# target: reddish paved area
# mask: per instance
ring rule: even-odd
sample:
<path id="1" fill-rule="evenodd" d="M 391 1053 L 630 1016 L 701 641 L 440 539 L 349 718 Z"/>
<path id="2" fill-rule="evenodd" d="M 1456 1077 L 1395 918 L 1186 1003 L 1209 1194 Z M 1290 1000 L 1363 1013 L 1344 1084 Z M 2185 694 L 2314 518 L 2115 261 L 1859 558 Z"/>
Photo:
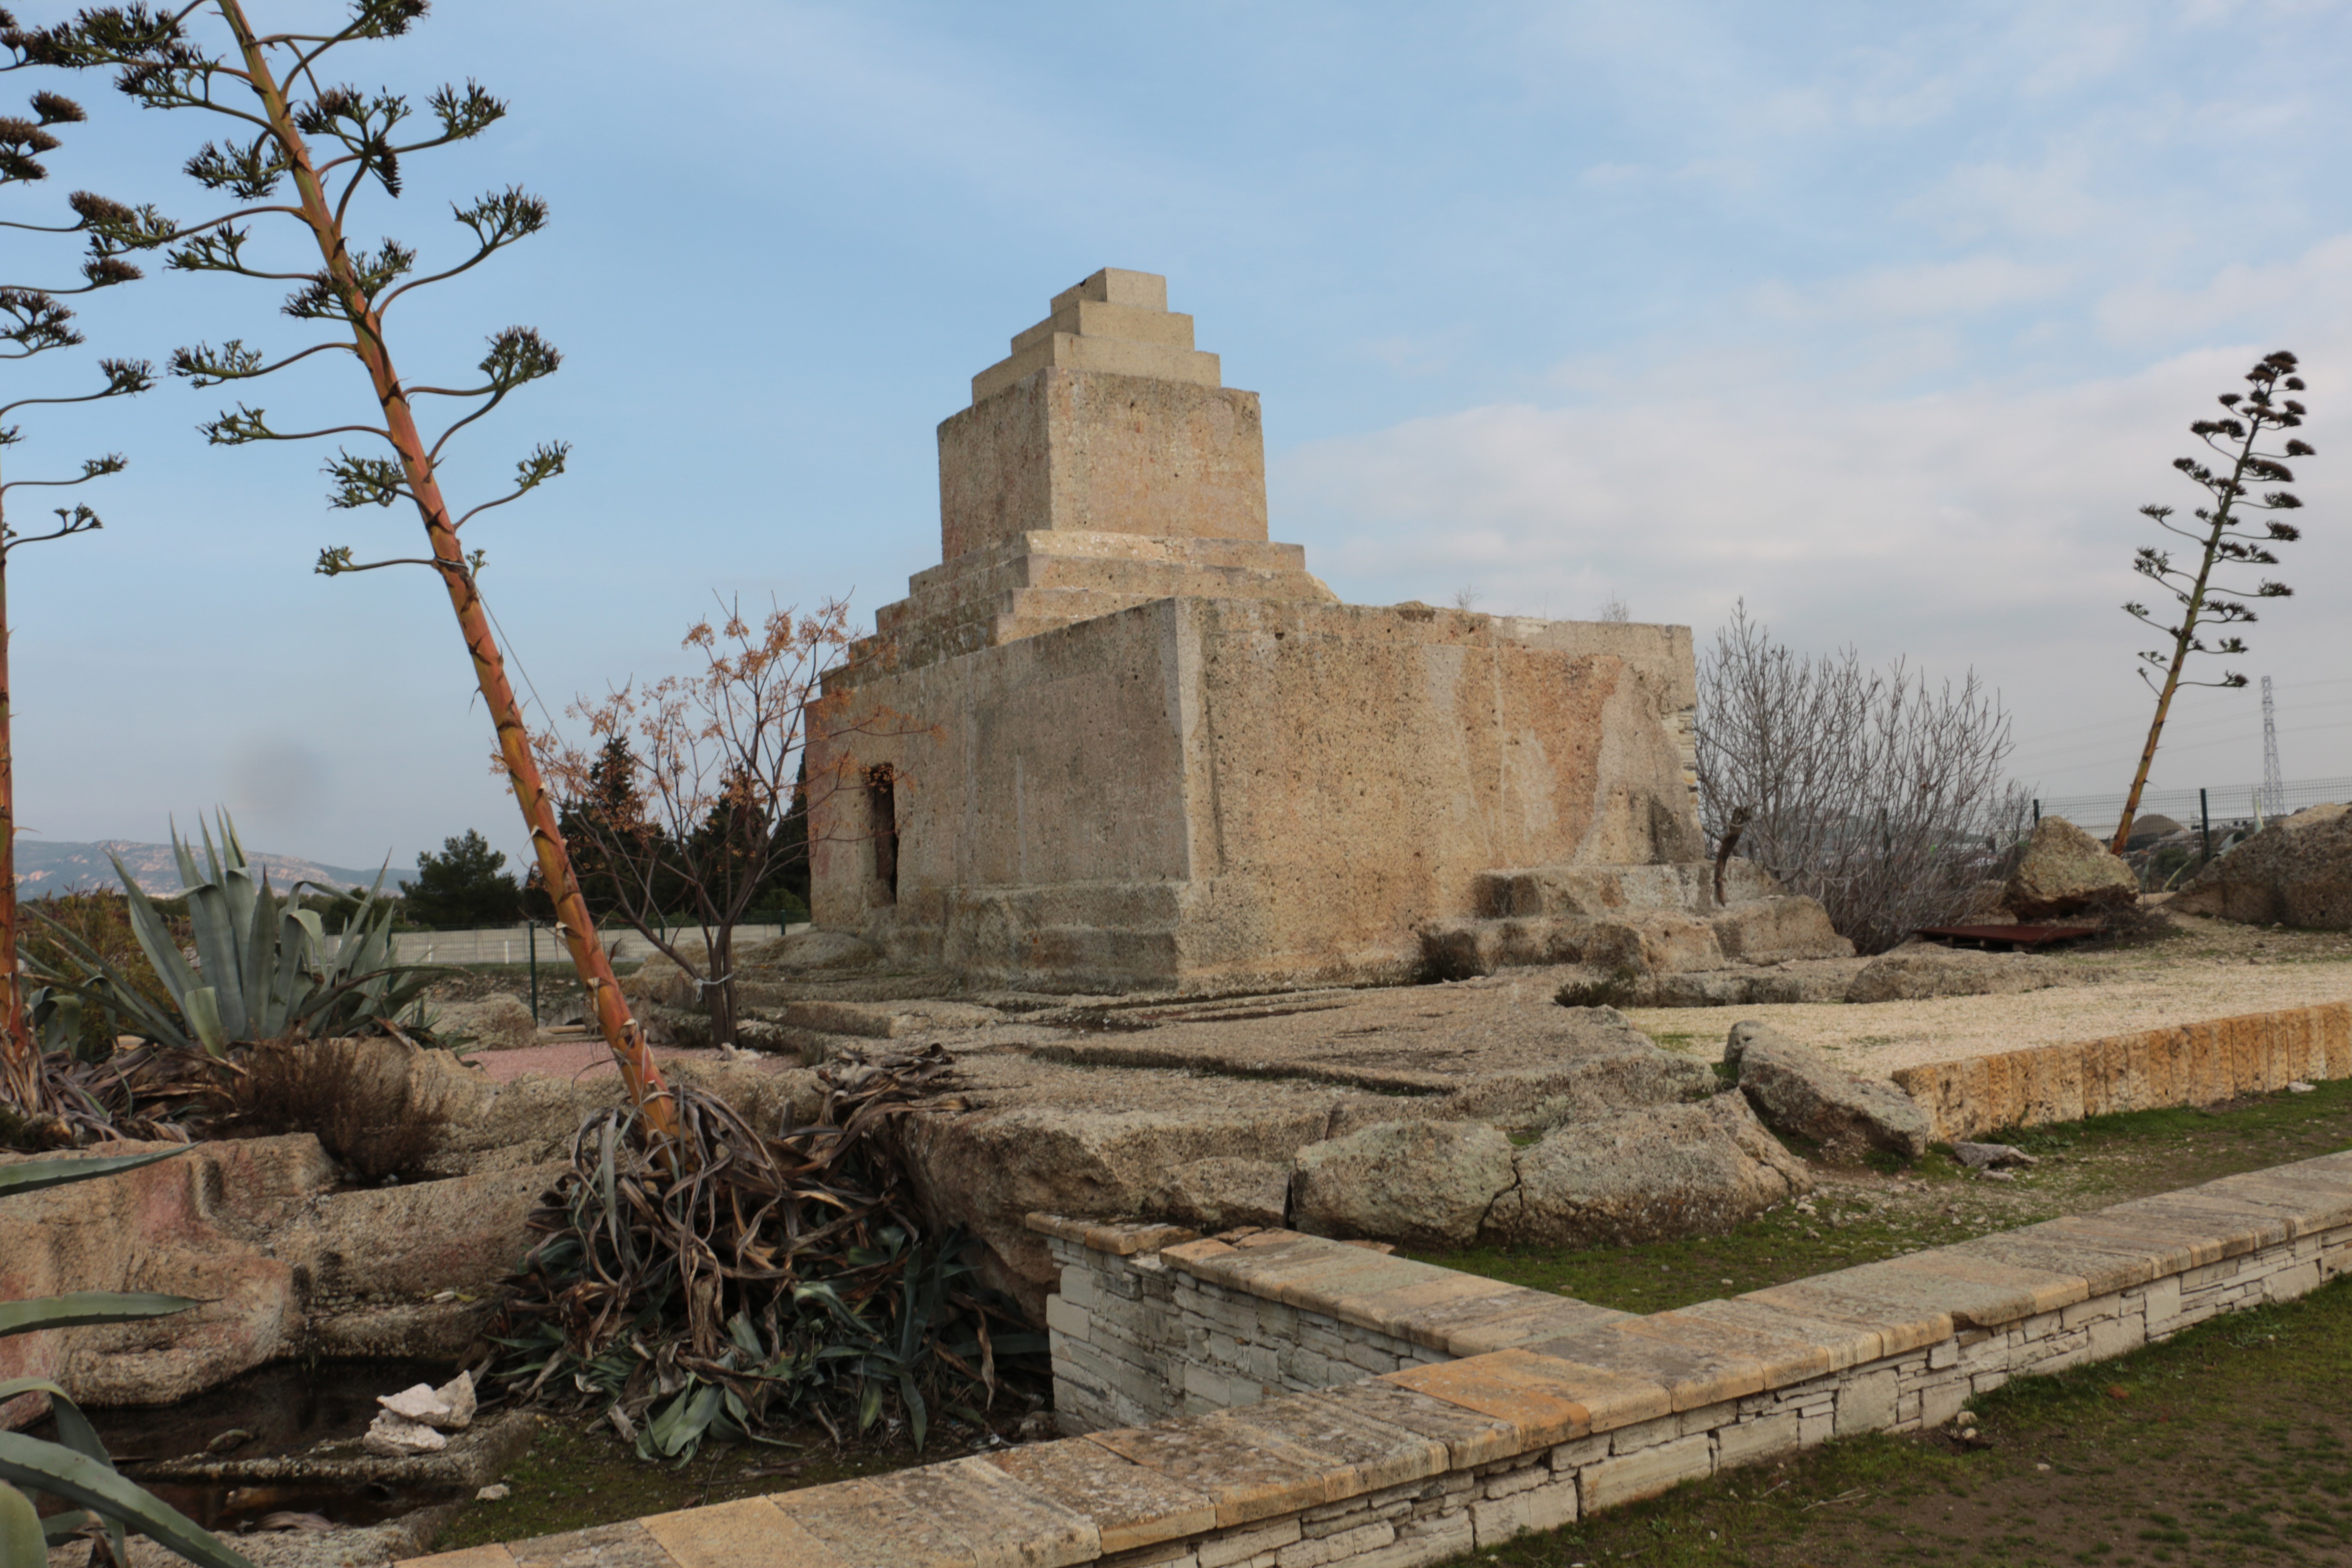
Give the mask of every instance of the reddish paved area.
<path id="1" fill-rule="evenodd" d="M 530 1072 L 570 1078 L 582 1081 L 615 1075 L 618 1069 L 601 1037 L 543 1044 L 525 1048 L 478 1052 L 468 1058 L 469 1063 L 482 1068 L 494 1081 L 508 1081 Z M 716 1049 L 656 1046 L 652 1048 L 656 1059 L 717 1058 Z"/>

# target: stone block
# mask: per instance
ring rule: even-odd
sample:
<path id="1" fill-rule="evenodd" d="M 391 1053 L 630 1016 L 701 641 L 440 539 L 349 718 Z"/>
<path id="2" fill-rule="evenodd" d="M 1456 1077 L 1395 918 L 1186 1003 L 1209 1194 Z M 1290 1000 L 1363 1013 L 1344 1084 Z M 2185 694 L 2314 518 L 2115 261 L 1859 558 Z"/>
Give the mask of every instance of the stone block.
<path id="1" fill-rule="evenodd" d="M 1845 1436 L 1891 1428 L 1895 1423 L 1896 1375 L 1892 1368 L 1850 1375 L 1841 1387 L 1836 1405 L 1835 1426 L 1836 1436 Z"/>
<path id="2" fill-rule="evenodd" d="M 1582 1510 L 1589 1512 L 1659 1495 L 1687 1479 L 1703 1479 L 1711 1473 L 1713 1457 L 1712 1441 L 1706 1436 L 1691 1436 L 1634 1454 L 1611 1458 L 1588 1467 L 1580 1473 Z"/>
<path id="3" fill-rule="evenodd" d="M 1799 1447 L 1801 1441 L 1801 1417 L 1790 1412 L 1744 1420 L 1719 1427 L 1715 1432 L 1717 1469 L 1761 1462 Z"/>
<path id="4" fill-rule="evenodd" d="M 2274 1301 L 2288 1300 L 2305 1294 L 2316 1288 L 2323 1281 L 2320 1263 L 2315 1259 L 2272 1274 L 2264 1282 L 2266 1299 Z"/>
<path id="5" fill-rule="evenodd" d="M 1580 1485 L 1577 1477 L 1553 1478 L 1545 1470 L 1545 1484 L 1514 1492 L 1506 1498 L 1484 1500 L 1468 1505 L 1477 1547 L 1483 1550 L 1522 1534 L 1558 1528 L 1574 1522 L 1579 1516 Z"/>
<path id="6" fill-rule="evenodd" d="M 1071 1303 L 1064 1295 L 1048 1296 L 1046 1302 L 1046 1321 L 1049 1331 L 1079 1341 L 1090 1340 L 1091 1318 L 1086 1310 Z"/>
<path id="7" fill-rule="evenodd" d="M 1322 1568 L 1322 1564 L 1350 1562 L 1358 1556 L 1390 1545 L 1395 1539 L 1394 1529 L 1385 1521 L 1370 1521 L 1354 1528 L 1313 1539 L 1308 1539 L 1279 1550 L 1275 1556 L 1276 1568 Z"/>
<path id="8" fill-rule="evenodd" d="M 1303 1538 L 1297 1520 L 1283 1520 L 1254 1529 L 1228 1531 L 1211 1540 L 1202 1542 L 1194 1549 L 1202 1568 L 1225 1568 L 1264 1554 L 1272 1554 Z"/>

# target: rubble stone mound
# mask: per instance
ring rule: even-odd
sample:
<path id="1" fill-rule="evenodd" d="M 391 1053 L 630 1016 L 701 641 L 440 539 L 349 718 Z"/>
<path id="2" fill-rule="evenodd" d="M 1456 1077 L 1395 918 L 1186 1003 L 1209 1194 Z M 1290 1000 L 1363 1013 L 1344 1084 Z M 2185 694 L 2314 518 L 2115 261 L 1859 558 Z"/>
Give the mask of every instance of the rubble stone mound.
<path id="1" fill-rule="evenodd" d="M 2116 907 L 2136 901 L 2140 889 L 2133 869 L 2071 821 L 2052 816 L 2037 822 L 2024 855 L 2007 884 L 2004 901 L 2021 921 L 2033 921 Z"/>
<path id="2" fill-rule="evenodd" d="M 2274 822 L 2201 870 L 2167 906 L 2170 911 L 2214 916 L 2237 922 L 2325 930 L 2352 930 L 2352 805 L 2332 804 L 2316 805 Z"/>
<path id="3" fill-rule="evenodd" d="M 1738 1069 L 1739 1089 L 1770 1129 L 1812 1141 L 1832 1163 L 1855 1163 L 1874 1149 L 1914 1160 L 1926 1152 L 1932 1131 L 1928 1116 L 1903 1089 L 1889 1082 L 1865 1079 L 1843 1070 L 1816 1048 L 1791 1040 L 1761 1023 L 1747 1022 L 1733 1026 L 1727 1041 L 1723 1061 Z"/>
<path id="4" fill-rule="evenodd" d="M 1697 1104 L 1664 1106 L 1556 1129 L 1534 1145 L 1516 1152 L 1517 1184 L 1496 1195 L 1480 1237 L 1492 1244 L 1561 1247 L 1619 1245 L 1689 1235 L 1720 1233 L 1813 1186 L 1804 1164 L 1773 1139 L 1739 1094 L 1726 1092 Z"/>
<path id="5" fill-rule="evenodd" d="M 1917 941 L 1877 956 L 1853 976 L 1842 999 L 1850 1004 L 1925 1000 L 1941 997 L 2016 994 L 2085 982 L 2085 977 L 2047 958 L 2027 953 L 2000 953 L 1954 949 Z"/>

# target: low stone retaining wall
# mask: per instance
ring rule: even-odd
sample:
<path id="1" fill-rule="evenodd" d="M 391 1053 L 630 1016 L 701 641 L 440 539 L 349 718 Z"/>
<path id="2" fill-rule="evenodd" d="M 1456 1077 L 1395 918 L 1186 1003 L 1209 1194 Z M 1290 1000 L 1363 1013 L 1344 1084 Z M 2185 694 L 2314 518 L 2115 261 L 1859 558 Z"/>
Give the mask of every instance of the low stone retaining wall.
<path id="1" fill-rule="evenodd" d="M 1890 1076 L 1927 1110 L 1938 1140 L 1969 1139 L 1998 1129 L 2070 1121 L 2114 1112 L 2215 1103 L 2241 1094 L 2280 1089 L 2290 1082 L 2352 1077 L 2352 1005 L 2341 1002 L 2280 1010 L 1902 1068 Z"/>
<path id="2" fill-rule="evenodd" d="M 2352 1263 L 2352 1153 L 2347 1152 L 1656 1315 L 1627 1315 L 1286 1231 L 1181 1241 L 1167 1228 L 1040 1223 L 1068 1258 L 1055 1336 L 1056 1366 L 1074 1394 L 1114 1414 L 1121 1400 L 1205 1410 L 909 1470 L 423 1560 L 440 1568 L 627 1564 L 629 1568 L 843 1568 L 868 1564 L 1055 1568 L 1101 1561 L 1128 1568 L 1412 1568 L 1837 1436 L 1935 1426 L 2010 1378 L 2116 1355 L 2218 1313 L 2305 1293 Z M 1082 1343 L 1143 1375 L 1091 1382 Z"/>

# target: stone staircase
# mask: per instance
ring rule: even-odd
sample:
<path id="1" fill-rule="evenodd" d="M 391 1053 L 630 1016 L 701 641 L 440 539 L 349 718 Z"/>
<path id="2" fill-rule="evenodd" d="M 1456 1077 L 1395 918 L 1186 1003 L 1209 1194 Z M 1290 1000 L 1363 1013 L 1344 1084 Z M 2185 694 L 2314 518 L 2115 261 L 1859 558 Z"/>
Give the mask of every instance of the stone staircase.
<path id="1" fill-rule="evenodd" d="M 1421 931 L 1424 957 L 1440 977 L 1460 979 L 1516 966 L 1581 964 L 1622 973 L 1651 975 L 1853 956 L 1852 943 L 1836 934 L 1817 900 L 1787 893 L 1761 867 L 1736 858 L 1725 867 L 1724 904 L 1715 902 L 1713 864 L 1705 862 L 1620 866 L 1561 865 L 1488 871 L 1474 879 L 1472 915 L 1433 922 Z"/>
<path id="2" fill-rule="evenodd" d="M 880 607 L 876 616 L 877 637 L 857 649 L 858 657 L 889 646 L 902 663 L 914 665 L 1014 640 L 1163 598 L 1181 596 L 1337 603 L 1337 595 L 1305 570 L 1303 547 L 1287 543 L 1210 538 L 1160 538 L 1099 531 L 1055 530 L 1029 531 L 971 552 L 911 577 L 908 598 Z"/>

